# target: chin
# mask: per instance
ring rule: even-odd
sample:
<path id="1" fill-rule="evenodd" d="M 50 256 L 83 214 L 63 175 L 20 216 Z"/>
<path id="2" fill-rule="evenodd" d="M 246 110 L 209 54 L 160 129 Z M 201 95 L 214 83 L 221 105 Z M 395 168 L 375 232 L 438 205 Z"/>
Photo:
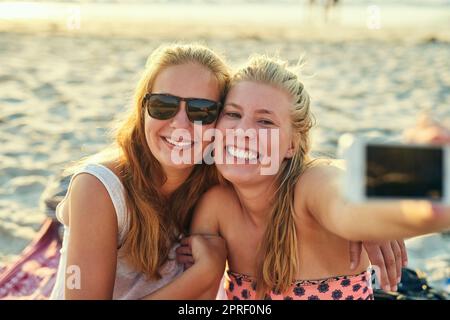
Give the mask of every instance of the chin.
<path id="1" fill-rule="evenodd" d="M 174 152 L 174 147 L 160 141 L 158 144 L 153 144 L 154 148 L 149 148 L 154 150 L 153 153 L 154 156 L 163 168 L 174 170 L 184 170 L 189 169 L 194 167 L 194 160 L 195 159 L 194 148 L 181 151 L 181 153 L 175 150 L 175 153 L 181 157 L 180 162 L 185 152 L 190 153 L 190 156 L 187 157 L 187 163 L 175 163 L 172 157 L 172 152 Z"/>
<path id="2" fill-rule="evenodd" d="M 233 184 L 253 184 L 263 179 L 260 173 L 259 165 L 238 165 L 234 164 L 230 165 L 225 164 L 217 165 L 217 167 L 220 174 L 228 181 Z"/>

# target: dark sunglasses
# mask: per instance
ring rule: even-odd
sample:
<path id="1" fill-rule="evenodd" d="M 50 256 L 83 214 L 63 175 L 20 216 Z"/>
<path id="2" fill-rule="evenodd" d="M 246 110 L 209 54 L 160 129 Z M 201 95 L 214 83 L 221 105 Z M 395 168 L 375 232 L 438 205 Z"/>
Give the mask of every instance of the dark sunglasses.
<path id="1" fill-rule="evenodd" d="M 186 112 L 188 119 L 192 122 L 199 121 L 203 124 L 210 124 L 217 120 L 222 106 L 220 102 L 218 102 L 206 99 L 196 98 L 183 98 L 168 94 L 147 93 L 144 97 L 143 105 L 147 110 L 148 113 L 152 118 L 160 120 L 167 120 L 174 117 L 179 112 L 181 101 L 186 101 Z"/>

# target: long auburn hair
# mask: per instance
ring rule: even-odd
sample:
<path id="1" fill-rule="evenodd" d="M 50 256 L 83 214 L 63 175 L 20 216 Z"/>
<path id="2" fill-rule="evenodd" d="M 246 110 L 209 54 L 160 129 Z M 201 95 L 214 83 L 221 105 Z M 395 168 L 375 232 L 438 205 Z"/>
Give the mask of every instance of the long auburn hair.
<path id="1" fill-rule="evenodd" d="M 122 183 L 124 187 L 128 214 L 127 218 L 128 229 L 122 244 L 125 259 L 136 271 L 144 273 L 149 279 L 159 279 L 161 275 L 158 270 L 166 262 L 171 247 L 181 233 L 188 233 L 194 207 L 197 201 L 207 189 L 218 182 L 216 168 L 212 165 L 196 164 L 186 181 L 168 196 L 162 194 L 161 187 L 167 179 L 161 166 L 148 147 L 145 135 L 145 112 L 142 106 L 144 96 L 147 92 L 151 92 L 155 79 L 162 70 L 167 67 L 189 63 L 198 64 L 208 69 L 214 75 L 217 80 L 221 100 L 223 100 L 227 90 L 230 78 L 230 71 L 222 58 L 207 47 L 197 44 L 172 44 L 158 47 L 148 58 L 143 72 L 134 93 L 133 106 L 114 132 L 115 140 L 111 146 L 98 154 L 82 161 L 81 165 L 93 159 L 98 161 L 114 159 Z"/>
<path id="2" fill-rule="evenodd" d="M 299 263 L 298 254 L 298 244 L 296 234 L 294 203 L 295 186 L 300 176 L 305 169 L 313 163 L 309 155 L 310 147 L 310 142 L 308 134 L 314 122 L 310 109 L 310 98 L 298 76 L 287 67 L 287 63 L 278 59 L 272 58 L 262 55 L 256 55 L 251 57 L 248 63 L 234 74 L 231 80 L 230 87 L 242 81 L 252 81 L 271 85 L 288 93 L 292 98 L 293 103 L 291 111 L 291 124 L 293 128 L 295 153 L 292 158 L 284 159 L 275 178 L 277 190 L 274 197 L 270 216 L 258 253 L 258 269 L 256 275 L 257 297 L 263 298 L 266 293 L 272 290 L 283 293 L 294 282 Z"/>

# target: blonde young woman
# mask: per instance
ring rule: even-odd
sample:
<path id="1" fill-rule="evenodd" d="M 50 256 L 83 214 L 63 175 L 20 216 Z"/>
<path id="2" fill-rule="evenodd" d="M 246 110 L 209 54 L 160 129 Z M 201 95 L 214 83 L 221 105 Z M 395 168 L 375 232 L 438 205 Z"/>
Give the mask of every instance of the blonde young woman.
<path id="1" fill-rule="evenodd" d="M 173 150 L 190 154 L 203 149 L 193 145 L 201 142 L 172 140 L 172 132 L 178 129 L 188 130 L 194 136 L 193 121 L 200 121 L 205 129 L 213 127 L 218 116 L 229 78 L 228 68 L 221 58 L 207 48 L 196 45 L 174 45 L 160 47 L 148 59 L 146 68 L 137 86 L 134 99 L 134 106 L 126 120 L 117 131 L 115 145 L 95 159 L 89 159 L 77 169 L 72 179 L 67 196 L 57 208 L 57 216 L 65 226 L 65 230 L 62 253 L 55 287 L 52 293 L 53 299 L 136 299 L 140 298 L 157 299 L 191 299 L 216 296 L 217 288 L 212 285 L 222 277 L 226 253 L 223 240 L 219 238 L 189 237 L 190 242 L 197 265 L 183 273 L 183 267 L 175 261 L 175 248 L 178 238 L 189 225 L 192 208 L 203 192 L 216 181 L 214 168 L 201 164 L 195 165 L 175 164 L 170 157 Z"/>
<path id="2" fill-rule="evenodd" d="M 225 286 L 228 299 L 360 299 L 373 299 L 369 270 L 370 262 L 365 252 L 355 270 L 348 268 L 348 241 L 378 241 L 403 238 L 450 228 L 450 208 L 437 208 L 424 201 L 411 201 L 355 205 L 346 202 L 342 197 L 339 181 L 342 171 L 333 165 L 310 160 L 309 131 L 312 125 L 309 97 L 297 75 L 289 70 L 284 63 L 261 56 L 254 58 L 234 75 L 217 127 L 223 134 L 224 138 L 216 144 L 216 167 L 226 182 L 207 191 L 196 208 L 191 228 L 193 233 L 221 236 L 225 238 L 228 252 L 228 268 Z M 232 130 L 245 130 L 279 129 L 279 139 L 272 145 L 270 141 L 259 150 L 250 150 L 249 137 L 245 137 L 247 144 L 243 150 L 225 138 Z M 276 151 L 279 158 L 279 171 L 273 175 L 261 175 L 261 162 L 251 165 L 252 151 L 260 158 L 270 156 L 273 160 Z M 237 164 L 238 160 L 243 160 L 244 164 Z"/>

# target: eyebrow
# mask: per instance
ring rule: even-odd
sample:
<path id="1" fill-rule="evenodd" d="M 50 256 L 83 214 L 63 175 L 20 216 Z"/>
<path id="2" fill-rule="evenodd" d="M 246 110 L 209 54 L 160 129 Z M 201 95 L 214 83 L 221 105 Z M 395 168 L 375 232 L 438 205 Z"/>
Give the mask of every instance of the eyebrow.
<path id="1" fill-rule="evenodd" d="M 267 114 L 271 115 L 276 116 L 274 112 L 267 109 L 259 109 L 255 110 L 255 113 Z M 233 102 L 229 102 L 225 104 L 225 106 L 229 105 L 241 110 L 243 110 L 243 107 L 238 104 L 237 104 Z"/>

